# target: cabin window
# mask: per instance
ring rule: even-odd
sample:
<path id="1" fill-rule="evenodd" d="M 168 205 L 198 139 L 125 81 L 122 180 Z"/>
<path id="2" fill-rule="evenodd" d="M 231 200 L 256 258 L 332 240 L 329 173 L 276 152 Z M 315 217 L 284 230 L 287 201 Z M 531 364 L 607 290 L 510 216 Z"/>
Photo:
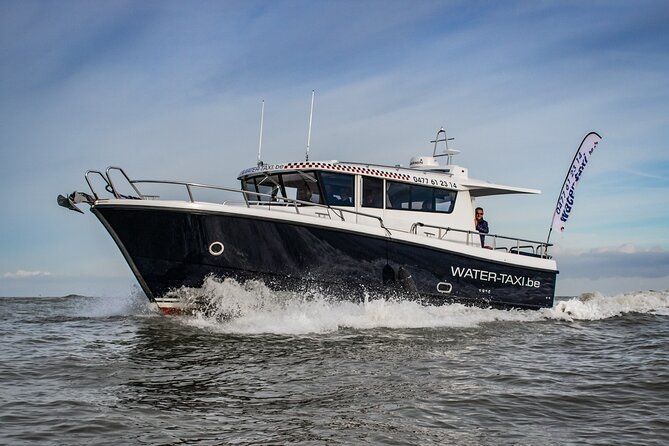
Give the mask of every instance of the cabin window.
<path id="1" fill-rule="evenodd" d="M 242 185 L 242 190 L 252 192 L 257 192 L 255 181 L 253 178 L 246 178 L 241 181 Z M 246 196 L 247 200 L 251 202 L 256 202 L 260 200 L 259 196 L 255 193 L 247 193 Z"/>
<path id="2" fill-rule="evenodd" d="M 391 181 L 387 181 L 386 208 L 391 209 L 451 213 L 455 202 L 456 192 L 447 190 L 437 189 L 429 187 Z"/>
<path id="3" fill-rule="evenodd" d="M 347 174 L 325 172 L 321 172 L 320 177 L 322 188 L 325 195 L 325 200 L 328 205 L 345 206 L 353 206 L 354 176 Z"/>
<path id="4" fill-rule="evenodd" d="M 242 180 L 242 189 L 251 192 L 256 192 L 247 194 L 248 200 L 252 202 L 259 202 L 282 201 L 284 198 L 303 201 L 309 201 L 315 203 L 321 203 L 321 198 L 316 175 L 312 172 L 299 172 L 293 173 L 272 175 L 258 176 Z"/>
<path id="5" fill-rule="evenodd" d="M 248 200 L 252 202 L 264 202 L 275 201 L 280 198 L 284 198 L 278 175 L 266 175 L 249 178 L 242 180 L 242 189 L 253 192 L 257 192 L 259 194 L 247 194 Z"/>
<path id="6" fill-rule="evenodd" d="M 434 211 L 433 192 L 434 189 L 429 187 L 412 185 L 410 186 L 411 192 L 410 198 L 411 210 Z"/>
<path id="7" fill-rule="evenodd" d="M 260 201 L 275 201 L 281 198 L 285 198 L 280 184 L 279 175 L 268 175 L 263 177 L 257 177 L 256 180 L 257 187 L 259 192 L 266 195 L 260 196 Z M 271 198 L 267 196 L 271 196 Z"/>
<path id="8" fill-rule="evenodd" d="M 317 178 L 313 172 L 296 172 L 298 173 L 282 174 L 282 181 L 287 198 L 294 199 L 305 202 L 320 203 L 320 195 Z"/>
<path id="9" fill-rule="evenodd" d="M 390 181 L 387 182 L 386 207 L 388 209 L 403 209 L 410 210 L 410 190 L 411 186 L 409 184 Z"/>
<path id="10" fill-rule="evenodd" d="M 368 177 L 363 177 L 363 187 L 362 206 L 370 208 L 383 208 L 383 179 Z"/>
<path id="11" fill-rule="evenodd" d="M 434 209 L 436 212 L 451 213 L 453 210 L 457 193 L 456 191 L 436 189 L 434 191 L 434 196 L 435 204 Z"/>

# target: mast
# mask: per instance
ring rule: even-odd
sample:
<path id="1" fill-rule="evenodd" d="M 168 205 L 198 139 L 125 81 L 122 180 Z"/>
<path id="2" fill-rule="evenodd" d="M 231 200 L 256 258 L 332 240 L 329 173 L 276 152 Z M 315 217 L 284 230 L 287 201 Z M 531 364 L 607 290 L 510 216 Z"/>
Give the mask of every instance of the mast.
<path id="1" fill-rule="evenodd" d="M 308 136 L 306 150 L 306 157 L 305 161 L 308 161 L 309 159 L 310 141 L 311 137 L 312 121 L 313 115 L 314 97 L 315 91 L 313 90 L 312 89 L 311 102 L 309 120 L 308 132 Z"/>
<path id="2" fill-rule="evenodd" d="M 452 159 L 453 155 L 460 153 L 458 150 L 450 149 L 448 145 L 448 141 L 454 140 L 454 138 L 448 138 L 444 127 L 441 127 L 436 136 L 434 140 L 429 142 L 434 143 L 433 158 L 443 156 L 447 156 L 447 164 L 452 166 Z M 437 155 L 437 148 L 439 142 L 444 142 L 446 148 L 443 153 Z M 443 132 L 443 139 L 440 139 L 440 136 Z"/>
<path id="3" fill-rule="evenodd" d="M 261 160 L 261 156 L 262 140 L 263 134 L 264 114 L 265 102 L 263 98 L 262 103 L 261 113 L 260 128 L 259 141 L 258 154 L 257 165 L 260 166 L 264 164 Z"/>

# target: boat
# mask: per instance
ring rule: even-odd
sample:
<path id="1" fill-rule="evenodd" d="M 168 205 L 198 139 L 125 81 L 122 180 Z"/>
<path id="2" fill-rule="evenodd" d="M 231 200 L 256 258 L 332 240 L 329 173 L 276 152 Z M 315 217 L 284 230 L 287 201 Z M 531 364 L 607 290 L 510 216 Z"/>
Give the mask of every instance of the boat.
<path id="1" fill-rule="evenodd" d="M 306 291 L 316 289 L 336 298 L 360 300 L 375 296 L 417 300 L 430 305 L 453 303 L 499 308 L 538 309 L 553 306 L 557 266 L 549 251 L 550 243 L 475 231 L 474 214 L 477 198 L 511 194 L 538 194 L 539 190 L 502 185 L 468 177 L 468 169 L 453 163 L 458 151 L 448 147 L 448 139 L 443 128 L 437 132 L 431 156 L 414 156 L 407 167 L 331 160 L 305 161 L 271 164 L 259 163 L 239 173 L 239 187 L 225 187 L 191 182 L 131 179 L 121 167 L 110 166 L 104 171 L 88 170 L 84 176 L 90 192 L 75 192 L 57 197 L 60 205 L 82 213 L 78 205 L 85 202 L 112 237 L 144 293 L 164 314 L 193 311 L 193 302 L 184 303 L 175 290 L 201 287 L 206 278 L 233 279 L 239 282 L 260 281 L 273 290 Z M 147 189 L 158 187 L 177 188 L 184 195 L 177 198 L 148 193 Z"/>

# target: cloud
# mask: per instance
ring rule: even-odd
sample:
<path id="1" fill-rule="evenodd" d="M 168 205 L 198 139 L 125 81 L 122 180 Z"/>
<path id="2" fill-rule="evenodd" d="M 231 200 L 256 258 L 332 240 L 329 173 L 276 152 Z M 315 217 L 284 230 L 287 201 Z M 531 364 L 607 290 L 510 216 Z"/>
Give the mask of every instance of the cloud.
<path id="1" fill-rule="evenodd" d="M 18 270 L 14 272 L 6 272 L 3 274 L 3 278 L 14 279 L 25 279 L 29 278 L 40 277 L 51 276 L 51 272 L 39 271 L 34 271 Z"/>
<path id="2" fill-rule="evenodd" d="M 663 251 L 660 247 L 656 247 L 646 248 L 639 247 L 632 243 L 626 243 L 615 247 L 602 247 L 592 248 L 589 253 L 597 254 L 612 253 L 632 254 L 655 253 L 662 253 Z"/>
<path id="3" fill-rule="evenodd" d="M 594 248 L 588 251 L 579 253 L 573 251 L 569 252 L 555 253 L 562 278 L 589 278 L 593 279 L 608 278 L 657 278 L 669 276 L 669 251 L 659 248 L 641 248 L 629 243 L 614 247 L 606 247 Z"/>

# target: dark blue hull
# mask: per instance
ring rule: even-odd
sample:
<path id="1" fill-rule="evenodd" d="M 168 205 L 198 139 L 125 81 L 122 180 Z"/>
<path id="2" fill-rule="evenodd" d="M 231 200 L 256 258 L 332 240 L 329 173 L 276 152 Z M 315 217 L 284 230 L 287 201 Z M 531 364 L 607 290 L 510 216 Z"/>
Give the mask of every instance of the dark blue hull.
<path id="1" fill-rule="evenodd" d="M 553 305 L 556 271 L 515 266 L 382 237 L 330 228 L 218 213 L 184 211 L 176 209 L 110 205 L 98 205 L 91 208 L 114 238 L 146 294 L 152 300 L 182 286 L 199 287 L 207 275 L 240 280 L 262 280 L 269 288 L 302 291 L 315 286 L 349 299 L 361 299 L 365 292 L 385 296 L 399 294 L 437 304 L 456 302 L 488 306 L 536 309 Z"/>

